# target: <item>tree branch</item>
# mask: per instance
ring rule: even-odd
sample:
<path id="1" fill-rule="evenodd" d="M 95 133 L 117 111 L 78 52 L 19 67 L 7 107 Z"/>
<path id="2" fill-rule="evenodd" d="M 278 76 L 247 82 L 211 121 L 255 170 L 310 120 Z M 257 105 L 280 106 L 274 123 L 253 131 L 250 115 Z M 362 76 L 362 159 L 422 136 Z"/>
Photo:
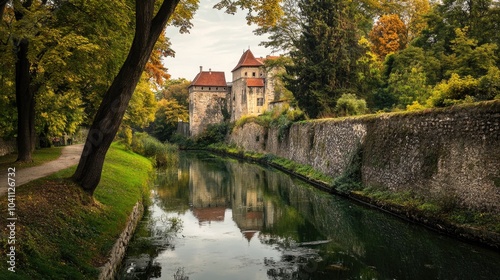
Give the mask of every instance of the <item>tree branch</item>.
<path id="1" fill-rule="evenodd" d="M 153 19 L 151 23 L 151 33 L 153 36 L 157 34 L 156 38 L 162 32 L 166 25 L 168 20 L 174 12 L 180 0 L 164 0 L 159 10 Z"/>

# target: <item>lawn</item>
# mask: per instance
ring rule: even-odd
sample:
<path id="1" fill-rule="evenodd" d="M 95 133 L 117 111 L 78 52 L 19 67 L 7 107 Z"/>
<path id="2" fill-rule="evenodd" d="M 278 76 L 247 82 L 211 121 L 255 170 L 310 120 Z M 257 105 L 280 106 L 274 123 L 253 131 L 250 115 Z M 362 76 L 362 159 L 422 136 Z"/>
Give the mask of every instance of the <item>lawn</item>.
<path id="1" fill-rule="evenodd" d="M 113 144 L 107 154 L 100 183 L 92 199 L 71 181 L 67 179 L 74 171 L 75 167 L 64 170 L 45 178 L 39 179 L 16 189 L 16 207 L 15 212 L 18 219 L 16 223 L 16 273 L 8 272 L 6 261 L 0 262 L 0 279 L 97 279 L 98 273 L 97 268 L 103 265 L 107 258 L 107 254 L 124 228 L 127 218 L 136 202 L 145 196 L 153 168 L 151 163 L 148 159 L 128 151 L 120 144 Z M 8 247 L 7 241 L 8 233 L 6 228 L 2 226 L 0 240 L 0 255 L 6 256 Z M 7 197 L 1 197 L 0 202 L 1 216 L 2 222 L 7 220 Z"/>

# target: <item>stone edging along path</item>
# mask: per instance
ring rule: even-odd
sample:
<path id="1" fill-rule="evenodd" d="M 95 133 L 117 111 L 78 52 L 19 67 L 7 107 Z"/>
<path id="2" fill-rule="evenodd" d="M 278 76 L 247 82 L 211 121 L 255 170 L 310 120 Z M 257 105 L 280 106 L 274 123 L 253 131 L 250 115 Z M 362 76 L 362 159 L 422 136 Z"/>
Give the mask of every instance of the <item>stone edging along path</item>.
<path id="1" fill-rule="evenodd" d="M 76 144 L 74 145 L 66 146 L 61 150 L 61 155 L 58 159 L 45 163 L 41 165 L 27 168 L 16 168 L 16 187 L 18 187 L 29 182 L 52 174 L 63 169 L 76 165 L 79 161 L 84 145 L 82 144 Z M 3 196 L 7 191 L 7 173 L 3 171 L 0 175 L 0 196 Z"/>

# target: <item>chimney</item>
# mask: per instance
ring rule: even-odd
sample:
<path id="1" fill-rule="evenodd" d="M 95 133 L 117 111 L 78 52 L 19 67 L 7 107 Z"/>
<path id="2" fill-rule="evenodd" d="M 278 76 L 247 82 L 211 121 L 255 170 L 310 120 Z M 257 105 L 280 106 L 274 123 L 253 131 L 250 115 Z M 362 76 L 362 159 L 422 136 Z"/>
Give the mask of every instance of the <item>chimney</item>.
<path id="1" fill-rule="evenodd" d="M 211 76 L 211 68 L 209 68 L 209 73 Z"/>
<path id="2" fill-rule="evenodd" d="M 199 66 L 200 70 L 200 74 L 202 72 L 203 68 L 202 66 Z"/>

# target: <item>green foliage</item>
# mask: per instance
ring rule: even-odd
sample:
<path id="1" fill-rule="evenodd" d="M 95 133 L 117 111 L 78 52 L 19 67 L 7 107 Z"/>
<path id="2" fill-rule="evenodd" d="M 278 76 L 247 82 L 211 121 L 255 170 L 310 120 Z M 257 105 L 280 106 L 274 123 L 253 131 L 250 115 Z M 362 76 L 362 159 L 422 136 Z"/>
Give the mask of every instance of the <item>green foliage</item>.
<path id="1" fill-rule="evenodd" d="M 364 114 L 367 112 L 367 108 L 366 101 L 363 99 L 359 99 L 353 94 L 343 94 L 338 100 L 335 109 L 335 111 L 338 116 L 342 116 L 359 115 Z"/>
<path id="2" fill-rule="evenodd" d="M 494 67 L 498 61 L 498 58 L 495 53 L 499 47 L 495 44 L 489 43 L 478 45 L 478 40 L 468 37 L 468 28 L 466 27 L 462 29 L 458 28 L 454 30 L 456 35 L 455 39 L 451 40 L 451 48 L 453 52 L 448 59 L 450 63 L 448 73 L 455 73 L 461 76 L 470 76 L 477 78 L 486 74 L 489 68 Z"/>
<path id="3" fill-rule="evenodd" d="M 150 123 L 154 121 L 156 108 L 157 106 L 154 93 L 152 91 L 149 83 L 144 74 L 143 75 L 133 94 L 123 118 L 123 125 L 135 128 L 140 129 L 147 127 Z"/>
<path id="4" fill-rule="evenodd" d="M 361 171 L 362 159 L 362 151 L 361 147 L 357 147 L 359 148 L 351 154 L 349 164 L 345 170 L 342 175 L 334 179 L 333 184 L 334 188 L 341 193 L 349 193 L 349 192 L 361 189 L 362 185 Z"/>
<path id="5" fill-rule="evenodd" d="M 159 140 L 151 136 L 146 133 L 134 133 L 132 140 L 131 149 L 135 152 L 149 158 L 153 159 L 157 167 L 167 166 L 171 166 L 178 163 L 178 146 L 173 144 L 160 142 Z"/>
<path id="6" fill-rule="evenodd" d="M 57 94 L 49 88 L 44 88 L 39 93 L 37 97 L 36 107 L 37 115 L 36 123 L 38 128 L 37 131 L 42 132 L 46 135 L 59 136 L 66 134 L 70 135 L 76 132 L 79 126 L 83 121 L 83 112 L 82 103 L 79 93 L 73 90 L 64 92 Z"/>
<path id="7" fill-rule="evenodd" d="M 155 137 L 162 141 L 168 141 L 176 131 L 179 120 L 186 122 L 189 122 L 189 98 L 188 87 L 190 82 L 184 79 L 177 80 L 168 80 L 163 91 L 156 97 L 160 99 L 157 103 L 157 108 L 154 120 L 149 129 Z"/>
<path id="8" fill-rule="evenodd" d="M 479 84 L 478 80 L 470 76 L 462 78 L 457 74 L 454 73 L 449 80 L 443 82 L 439 84 L 432 90 L 431 95 L 428 101 L 428 104 L 433 107 L 441 107 L 448 106 L 456 104 L 473 102 L 474 100 L 473 96 L 477 94 Z"/>
<path id="9" fill-rule="evenodd" d="M 286 137 L 288 133 L 290 128 L 294 122 L 301 121 L 306 119 L 305 114 L 301 110 L 295 109 L 291 109 L 288 107 L 284 107 L 284 108 L 276 110 L 272 112 L 272 119 L 270 123 L 272 127 L 278 127 L 278 140 L 281 141 Z"/>
<path id="10" fill-rule="evenodd" d="M 418 102 L 425 103 L 430 94 L 430 89 L 427 85 L 426 76 L 423 71 L 422 67 L 413 67 L 408 71 L 404 71 L 400 72 L 398 71 L 391 73 L 388 82 L 388 91 L 398 99 L 397 106 L 402 109 L 416 101 Z"/>
<path id="11" fill-rule="evenodd" d="M 197 146 L 196 142 L 193 138 L 189 137 L 176 133 L 175 133 L 171 136 L 170 141 L 172 143 L 178 145 L 179 148 L 181 149 L 185 149 L 196 148 Z"/>
<path id="12" fill-rule="evenodd" d="M 203 146 L 207 146 L 214 143 L 224 142 L 225 139 L 228 133 L 231 131 L 229 123 L 224 122 L 222 123 L 216 124 L 212 124 L 208 125 L 204 132 L 199 135 L 196 139 L 196 143 L 199 145 Z"/>
<path id="13" fill-rule="evenodd" d="M 479 80 L 479 84 L 478 88 L 479 92 L 476 96 L 476 100 L 487 100 L 500 99 L 500 69 L 496 67 L 490 67 L 486 75 L 481 77 Z"/>
<path id="14" fill-rule="evenodd" d="M 345 92 L 355 88 L 357 61 L 361 54 L 361 49 L 358 44 L 358 37 L 355 20 L 356 17 L 354 2 L 326 0 L 318 1 L 300 0 L 299 5 L 303 19 L 301 35 L 295 46 L 296 50 L 290 52 L 293 64 L 286 67 L 288 75 L 286 81 L 287 87 L 294 95 L 300 108 L 311 118 L 330 114 L 335 106 L 337 99 Z"/>

